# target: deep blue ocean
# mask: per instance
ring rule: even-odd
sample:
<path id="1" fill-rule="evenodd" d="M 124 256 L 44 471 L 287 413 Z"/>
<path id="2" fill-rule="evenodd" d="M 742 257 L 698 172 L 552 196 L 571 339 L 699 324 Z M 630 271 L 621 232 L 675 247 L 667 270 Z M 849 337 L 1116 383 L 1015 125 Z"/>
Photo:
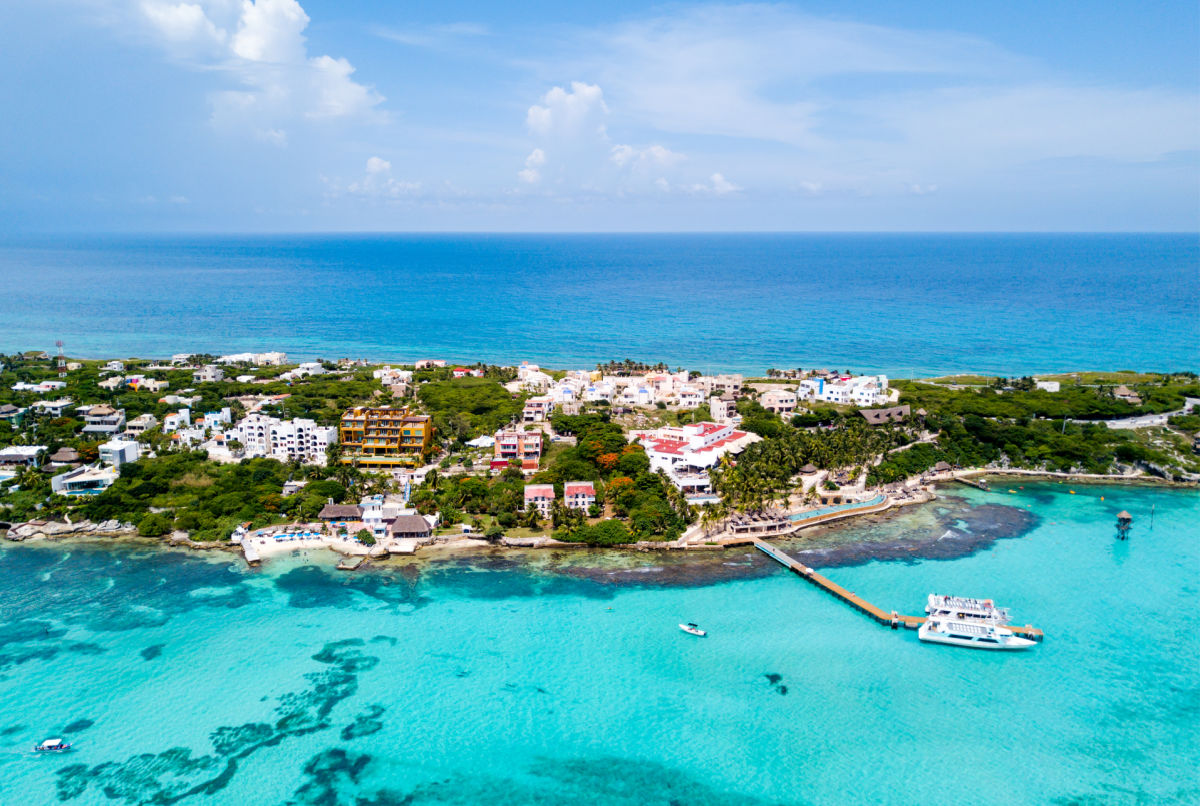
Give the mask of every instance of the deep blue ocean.
<path id="1" fill-rule="evenodd" d="M 698 369 L 760 372 L 769 367 L 821 367 L 884 372 L 900 377 L 976 371 L 1008 375 L 1081 369 L 1200 370 L 1200 238 L 1193 234 L 1076 235 L 1053 234 L 915 235 L 806 234 L 624 235 L 358 235 L 312 236 L 63 237 L 0 241 L 0 350 L 49 349 L 61 338 L 69 355 L 85 357 L 165 356 L 172 353 L 283 350 L 297 358 L 362 357 L 393 360 L 427 357 L 507 363 L 529 360 L 553 367 L 588 367 L 602 360 L 631 358 Z"/>

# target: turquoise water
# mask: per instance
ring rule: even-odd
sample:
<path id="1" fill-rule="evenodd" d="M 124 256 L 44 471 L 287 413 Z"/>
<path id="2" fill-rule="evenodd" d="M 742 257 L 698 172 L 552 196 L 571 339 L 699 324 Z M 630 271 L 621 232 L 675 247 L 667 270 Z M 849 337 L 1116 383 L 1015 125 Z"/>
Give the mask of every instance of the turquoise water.
<path id="1" fill-rule="evenodd" d="M 1085 369 L 1200 370 L 1200 241 L 1195 234 L 729 235 L 458 235 L 30 238 L 0 241 L 0 351 L 52 348 L 61 338 L 69 355 L 85 357 L 166 356 L 180 352 L 286 351 L 295 358 L 410 360 L 428 357 L 507 364 L 528 360 L 563 369 L 628 358 L 698 369 L 760 373 L 771 367 L 829 367 L 901 377 L 973 371 L 1008 375 Z"/>
<path id="2" fill-rule="evenodd" d="M 1199 801 L 1200 497 L 1193 491 L 1099 487 L 1027 484 L 1017 494 L 956 491 L 925 507 L 780 544 L 827 568 L 833 579 L 884 607 L 918 613 L 928 592 L 989 596 L 1046 630 L 1047 641 L 1024 655 L 921 646 L 913 632 L 883 629 L 762 558 L 735 550 L 693 559 L 642 554 L 615 564 L 611 555 L 530 553 L 396 565 L 348 575 L 295 558 L 248 573 L 227 558 L 131 548 L 7 545 L 0 549 L 0 675 L 0 803 L 375 804 L 1161 803 Z M 26 752 L 36 741 L 60 733 L 78 742 L 78 752 L 47 758 Z M 871 561 L 853 548 L 864 540 L 897 551 L 903 561 Z M 1115 513 L 1124 507 L 1135 516 L 1131 540 L 1115 540 Z M 701 641 L 678 631 L 680 621 L 696 621 L 710 631 Z"/>

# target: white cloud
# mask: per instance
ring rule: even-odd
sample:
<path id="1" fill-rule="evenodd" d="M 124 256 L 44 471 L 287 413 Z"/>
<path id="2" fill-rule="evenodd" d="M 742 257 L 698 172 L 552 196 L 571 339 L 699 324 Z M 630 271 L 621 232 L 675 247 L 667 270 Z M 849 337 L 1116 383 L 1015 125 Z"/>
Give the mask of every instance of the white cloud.
<path id="1" fill-rule="evenodd" d="M 683 162 L 687 157 L 658 144 L 640 148 L 628 145 L 616 145 L 611 149 L 610 160 L 616 165 L 622 167 L 628 167 L 635 171 L 642 171 L 673 167 Z"/>
<path id="2" fill-rule="evenodd" d="M 612 144 L 608 127 L 609 107 L 599 85 L 572 81 L 569 90 L 557 85 L 544 94 L 540 103 L 529 107 L 526 116 L 526 128 L 539 144 L 526 158 L 524 167 L 516 176 L 524 185 L 540 185 L 555 193 L 568 194 L 579 192 L 621 195 L 670 191 L 677 188 L 693 192 L 690 185 L 682 184 L 680 169 L 687 159 L 685 155 L 656 142 L 648 145 Z M 716 191 L 711 184 L 704 186 L 711 195 L 721 195 L 729 190 Z"/>
<path id="3" fill-rule="evenodd" d="M 602 139 L 606 137 L 605 120 L 608 110 L 603 98 L 603 92 L 599 86 L 573 81 L 569 92 L 558 86 L 554 87 L 543 96 L 541 105 L 533 105 L 527 110 L 526 125 L 530 132 L 541 137 L 561 137 L 574 138 L 581 134 L 591 135 Z"/>
<path id="4" fill-rule="evenodd" d="M 303 32 L 310 19 L 296 0 L 243 0 L 238 28 L 230 48 L 238 56 L 249 61 L 284 64 L 302 61 L 305 56 Z"/>
<path id="5" fill-rule="evenodd" d="M 395 199 L 412 194 L 420 190 L 420 183 L 401 181 L 392 176 L 392 166 L 390 162 L 378 156 L 372 156 L 366 161 L 365 172 L 363 177 L 349 184 L 345 189 L 348 194 L 361 197 L 381 199 Z"/>
<path id="6" fill-rule="evenodd" d="M 561 48 L 570 55 L 552 62 L 555 71 L 568 69 L 604 87 L 607 102 L 620 108 L 620 125 L 653 136 L 722 150 L 694 160 L 714 158 L 759 185 L 807 193 L 911 193 L 913 185 L 931 193 L 924 176 L 954 176 L 956 185 L 1003 182 L 1015 171 L 1032 171 L 1042 161 L 1093 158 L 1120 163 L 1146 163 L 1197 149 L 1200 105 L 1192 89 L 1078 85 L 1033 60 L 1006 51 L 981 38 L 949 32 L 908 30 L 812 16 L 782 5 L 691 6 L 581 34 Z M 614 152 L 613 160 L 633 158 Z"/>
<path id="7" fill-rule="evenodd" d="M 729 181 L 720 173 L 713 173 L 705 183 L 700 183 L 692 185 L 689 189 L 692 193 L 702 195 L 723 196 L 741 191 L 743 189 Z"/>
<path id="8" fill-rule="evenodd" d="M 296 0 L 205 0 L 191 3 L 173 3 L 166 0 L 143 0 L 138 9 L 149 31 L 174 57 L 233 80 L 240 88 L 215 90 L 210 95 L 213 123 L 220 128 L 245 131 L 261 141 L 281 146 L 287 143 L 287 127 L 299 121 L 342 118 L 371 119 L 383 98 L 374 89 L 353 80 L 354 67 L 344 58 L 308 54 L 304 32 L 311 18 Z"/>
<path id="9" fill-rule="evenodd" d="M 201 6 L 193 3 L 172 3 L 161 0 L 143 0 L 140 7 L 142 13 L 151 25 L 168 42 L 184 46 L 215 47 L 224 43 L 228 36 L 226 31 L 220 29 L 210 20 Z"/>
<path id="10" fill-rule="evenodd" d="M 538 169 L 546 163 L 546 157 L 544 151 L 540 148 L 534 148 L 526 158 L 525 163 L 526 168 L 518 172 L 518 177 L 521 182 L 528 184 L 536 184 L 541 180 L 541 175 Z"/>

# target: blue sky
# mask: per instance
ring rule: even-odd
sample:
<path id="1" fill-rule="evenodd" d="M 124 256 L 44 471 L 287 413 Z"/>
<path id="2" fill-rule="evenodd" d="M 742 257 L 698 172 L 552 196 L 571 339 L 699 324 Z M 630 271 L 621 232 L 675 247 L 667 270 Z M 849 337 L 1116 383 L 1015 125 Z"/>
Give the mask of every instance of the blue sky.
<path id="1" fill-rule="evenodd" d="M 1098 2 L 693 4 L 447 2 L 416 4 L 315 0 L 34 0 L 0 5 L 0 231 L 183 231 L 1006 230 L 1200 230 L 1200 6 L 1194 2 L 1139 4 Z"/>

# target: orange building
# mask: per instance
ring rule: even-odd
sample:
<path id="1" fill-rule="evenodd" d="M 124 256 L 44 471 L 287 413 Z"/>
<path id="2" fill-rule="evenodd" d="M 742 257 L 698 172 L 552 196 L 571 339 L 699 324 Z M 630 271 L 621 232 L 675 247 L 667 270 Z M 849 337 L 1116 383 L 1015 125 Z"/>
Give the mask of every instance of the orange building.
<path id="1" fill-rule="evenodd" d="M 339 439 L 342 449 L 341 463 L 369 469 L 387 469 L 418 466 L 426 462 L 433 449 L 433 425 L 429 416 L 412 414 L 408 408 L 382 408 L 356 407 L 345 412 L 340 420 Z"/>

